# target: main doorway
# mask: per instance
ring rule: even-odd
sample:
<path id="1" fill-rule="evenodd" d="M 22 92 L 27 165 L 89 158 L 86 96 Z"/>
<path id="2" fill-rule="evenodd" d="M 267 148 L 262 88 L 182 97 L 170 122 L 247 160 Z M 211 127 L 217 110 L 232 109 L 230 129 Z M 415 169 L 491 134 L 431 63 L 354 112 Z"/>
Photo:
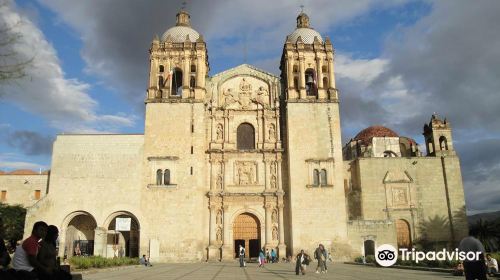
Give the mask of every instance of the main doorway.
<path id="1" fill-rule="evenodd" d="M 255 215 L 248 213 L 243 213 L 238 216 L 235 220 L 233 224 L 233 241 L 234 247 L 235 257 L 238 257 L 239 253 L 239 245 L 245 246 L 246 254 L 246 258 L 258 258 L 259 252 L 261 245 L 261 233 L 260 224 L 258 219 Z"/>

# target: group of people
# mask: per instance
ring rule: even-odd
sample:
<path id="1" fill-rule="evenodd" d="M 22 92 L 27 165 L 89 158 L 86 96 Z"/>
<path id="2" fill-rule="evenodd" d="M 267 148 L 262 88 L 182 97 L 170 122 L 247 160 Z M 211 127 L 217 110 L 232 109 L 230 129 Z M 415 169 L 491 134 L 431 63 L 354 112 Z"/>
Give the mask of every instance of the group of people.
<path id="1" fill-rule="evenodd" d="M 259 253 L 259 267 L 263 267 L 265 263 L 274 263 L 278 261 L 276 252 L 273 248 L 270 253 L 269 250 L 270 249 L 266 249 L 264 253 L 264 248 L 262 248 Z"/>
<path id="2" fill-rule="evenodd" d="M 462 239 L 459 245 L 459 250 L 463 252 L 481 252 L 478 260 L 467 260 L 462 263 L 458 265 L 454 272 L 455 275 L 465 275 L 466 280 L 472 280 L 476 279 L 481 280 L 487 280 L 487 273 L 491 276 L 495 275 L 498 271 L 498 265 L 497 260 L 493 258 L 491 254 L 486 254 L 485 249 L 482 243 L 477 239 L 478 233 L 477 229 L 471 228 L 469 231 L 469 236 Z"/>
<path id="3" fill-rule="evenodd" d="M 327 260 L 331 260 L 331 255 L 326 249 L 323 244 L 319 244 L 319 246 L 315 249 L 314 253 L 314 257 L 317 261 L 316 273 L 327 273 L 327 263 L 326 265 Z M 296 257 L 296 275 L 300 274 L 305 275 L 307 267 L 310 263 L 312 261 L 311 257 L 302 250 Z"/>
<path id="4" fill-rule="evenodd" d="M 1 268 L 0 273 L 0 279 L 5 280 L 18 279 L 25 280 L 68 280 L 72 279 L 71 274 L 61 269 L 57 253 L 56 242 L 59 233 L 57 227 L 53 225 L 47 225 L 44 221 L 39 221 L 34 224 L 31 235 L 19 245 L 17 246 L 12 260 L 6 249 L 3 240 L 3 232 L 0 235 L 0 264 Z M 0 228 L 3 230 L 3 226 L 0 219 Z M 8 269 L 11 262 L 13 269 Z"/>

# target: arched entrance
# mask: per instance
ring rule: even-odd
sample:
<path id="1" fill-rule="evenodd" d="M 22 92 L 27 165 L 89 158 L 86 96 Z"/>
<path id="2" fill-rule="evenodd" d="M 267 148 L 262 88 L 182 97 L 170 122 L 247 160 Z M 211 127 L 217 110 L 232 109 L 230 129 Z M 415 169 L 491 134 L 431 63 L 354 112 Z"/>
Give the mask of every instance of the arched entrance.
<path id="1" fill-rule="evenodd" d="M 373 240 L 365 240 L 364 243 L 364 255 L 365 257 L 370 256 L 375 256 L 375 245 Z"/>
<path id="2" fill-rule="evenodd" d="M 233 227 L 233 241 L 236 258 L 239 252 L 239 245 L 243 245 L 246 250 L 246 258 L 257 258 L 259 254 L 260 247 L 261 247 L 260 243 L 261 236 L 260 231 L 260 223 L 258 219 L 255 215 L 248 213 L 242 213 L 234 220 Z"/>
<path id="3" fill-rule="evenodd" d="M 119 213 L 113 217 L 108 226 L 107 243 L 107 257 L 139 257 L 139 246 L 140 228 L 137 219 L 132 215 L 125 213 Z"/>
<path id="4" fill-rule="evenodd" d="M 411 232 L 410 227 L 408 222 L 402 219 L 396 221 L 396 226 L 397 240 L 398 248 L 411 248 Z"/>
<path id="5" fill-rule="evenodd" d="M 95 219 L 89 214 L 83 212 L 79 212 L 74 214 L 74 215 L 70 220 L 66 229 L 65 238 L 65 242 L 64 255 L 69 256 L 81 255 L 86 256 L 90 256 L 94 254 L 94 242 L 95 230 L 97 226 Z"/>

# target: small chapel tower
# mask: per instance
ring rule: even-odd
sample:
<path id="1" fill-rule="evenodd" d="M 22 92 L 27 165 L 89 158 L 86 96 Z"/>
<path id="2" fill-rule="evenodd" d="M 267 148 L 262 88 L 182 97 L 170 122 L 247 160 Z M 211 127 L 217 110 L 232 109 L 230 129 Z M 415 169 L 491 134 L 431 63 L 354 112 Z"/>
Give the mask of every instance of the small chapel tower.
<path id="1" fill-rule="evenodd" d="M 442 120 L 439 118 L 437 114 L 433 114 L 429 123 L 424 125 L 424 133 L 423 133 L 426 145 L 427 156 L 438 156 L 455 155 L 455 151 L 453 147 L 452 134 L 452 130 L 451 125 L 446 119 Z"/>
<path id="2" fill-rule="evenodd" d="M 183 9 L 176 16 L 176 25 L 165 32 L 160 39 L 158 36 L 153 40 L 150 50 L 150 75 L 148 88 L 146 102 L 162 102 L 182 99 L 203 100 L 205 93 L 205 79 L 209 69 L 206 45 L 201 35 L 195 30 L 191 26 L 189 13 Z"/>

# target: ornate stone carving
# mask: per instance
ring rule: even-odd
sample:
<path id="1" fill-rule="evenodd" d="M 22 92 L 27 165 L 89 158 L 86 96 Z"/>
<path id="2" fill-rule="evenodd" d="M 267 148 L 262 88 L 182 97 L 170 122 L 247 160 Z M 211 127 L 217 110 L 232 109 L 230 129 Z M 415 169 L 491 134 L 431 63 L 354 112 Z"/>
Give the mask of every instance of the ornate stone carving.
<path id="1" fill-rule="evenodd" d="M 264 87 L 260 86 L 256 93 L 255 101 L 260 104 L 263 105 L 269 102 L 269 93 Z"/>
<path id="2" fill-rule="evenodd" d="M 216 233 L 216 238 L 217 242 L 222 242 L 222 231 L 220 227 L 218 227 Z"/>
<path id="3" fill-rule="evenodd" d="M 216 186 L 218 190 L 222 190 L 223 188 L 223 179 L 221 174 L 218 174 L 216 181 Z"/>
<path id="4" fill-rule="evenodd" d="M 395 205 L 405 205 L 408 203 L 407 194 L 405 189 L 397 188 L 393 188 L 392 192 L 393 196 L 393 200 Z"/>
<path id="5" fill-rule="evenodd" d="M 272 175 L 276 175 L 276 171 L 277 167 L 276 169 L 277 166 L 276 161 L 272 161 L 270 167 L 271 173 Z"/>
<path id="6" fill-rule="evenodd" d="M 248 161 L 237 161 L 239 162 L 235 162 L 235 171 L 236 169 L 235 180 L 237 185 L 255 185 L 257 182 L 257 173 L 256 175 L 257 166 L 256 162 Z"/>

